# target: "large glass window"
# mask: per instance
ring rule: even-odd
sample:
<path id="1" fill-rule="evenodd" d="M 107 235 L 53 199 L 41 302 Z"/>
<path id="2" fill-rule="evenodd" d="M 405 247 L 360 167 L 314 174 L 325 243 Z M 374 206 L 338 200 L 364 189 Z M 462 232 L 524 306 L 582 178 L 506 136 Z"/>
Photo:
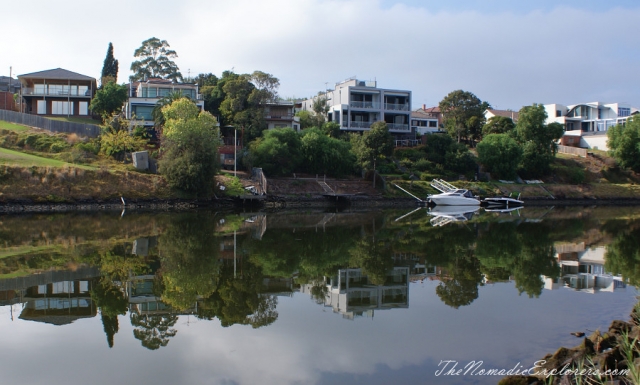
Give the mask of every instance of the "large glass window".
<path id="1" fill-rule="evenodd" d="M 167 96 L 171 93 L 171 89 L 169 88 L 159 88 L 158 91 L 158 96 L 161 97 Z"/>
<path id="2" fill-rule="evenodd" d="M 153 120 L 152 113 L 154 106 L 138 105 L 134 105 L 133 107 L 132 105 L 132 110 L 135 115 L 136 119 L 151 120 Z"/>
<path id="3" fill-rule="evenodd" d="M 74 111 L 73 106 L 73 102 L 59 101 L 52 101 L 52 109 L 51 114 L 58 115 L 73 115 Z"/>
<path id="4" fill-rule="evenodd" d="M 79 115 L 88 115 L 88 102 L 79 102 Z"/>
<path id="5" fill-rule="evenodd" d="M 37 114 L 46 114 L 46 101 L 44 100 L 38 100 L 37 103 Z"/>
<path id="6" fill-rule="evenodd" d="M 618 115 L 619 117 L 623 117 L 630 116 L 630 108 L 624 108 L 620 107 L 619 109 L 618 107 Z"/>
<path id="7" fill-rule="evenodd" d="M 35 84 L 34 86 L 34 90 L 35 94 L 40 95 L 45 95 L 46 85 L 42 84 Z"/>
<path id="8" fill-rule="evenodd" d="M 89 90 L 88 86 L 78 86 L 78 95 L 83 96 L 90 96 Z"/>

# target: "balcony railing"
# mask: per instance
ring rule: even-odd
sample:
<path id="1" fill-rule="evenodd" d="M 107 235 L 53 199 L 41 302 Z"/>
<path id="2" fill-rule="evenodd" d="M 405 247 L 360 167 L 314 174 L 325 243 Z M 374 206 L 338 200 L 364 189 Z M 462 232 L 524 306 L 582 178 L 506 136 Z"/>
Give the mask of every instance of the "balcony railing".
<path id="1" fill-rule="evenodd" d="M 294 115 L 292 114 L 269 114 L 264 116 L 267 119 L 277 119 L 288 120 L 293 119 Z"/>
<path id="2" fill-rule="evenodd" d="M 387 126 L 390 131 L 410 131 L 410 126 L 407 124 L 387 123 Z"/>
<path id="3" fill-rule="evenodd" d="M 370 129 L 372 123 L 370 122 L 355 121 L 351 121 L 350 123 L 350 127 L 353 128 L 366 129 Z"/>
<path id="4" fill-rule="evenodd" d="M 91 90 L 84 90 L 80 91 L 71 89 L 72 90 L 43 90 L 31 88 L 22 88 L 22 94 L 26 96 L 34 95 L 35 96 L 62 96 L 67 97 L 65 96 L 86 97 L 91 97 Z"/>
<path id="5" fill-rule="evenodd" d="M 380 107 L 380 103 L 378 102 L 357 101 L 353 101 L 349 103 L 351 108 L 370 109 L 379 109 Z"/>
<path id="6" fill-rule="evenodd" d="M 403 111 L 409 111 L 409 104 L 401 104 L 385 103 L 384 106 L 386 110 Z"/>

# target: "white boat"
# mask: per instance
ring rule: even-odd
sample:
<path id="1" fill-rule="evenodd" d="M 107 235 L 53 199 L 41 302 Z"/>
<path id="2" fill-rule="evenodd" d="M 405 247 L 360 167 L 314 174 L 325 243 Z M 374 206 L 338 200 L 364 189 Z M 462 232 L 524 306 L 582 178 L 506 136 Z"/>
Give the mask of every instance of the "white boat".
<path id="1" fill-rule="evenodd" d="M 454 222 L 464 222 L 471 219 L 474 214 L 479 210 L 479 207 L 463 206 L 437 206 L 429 209 L 428 214 L 434 217 L 429 222 L 434 226 L 442 226 Z"/>
<path id="2" fill-rule="evenodd" d="M 433 203 L 438 206 L 479 206 L 481 201 L 468 190 L 462 189 L 457 189 L 452 191 L 446 192 L 440 194 L 428 195 L 427 200 Z"/>

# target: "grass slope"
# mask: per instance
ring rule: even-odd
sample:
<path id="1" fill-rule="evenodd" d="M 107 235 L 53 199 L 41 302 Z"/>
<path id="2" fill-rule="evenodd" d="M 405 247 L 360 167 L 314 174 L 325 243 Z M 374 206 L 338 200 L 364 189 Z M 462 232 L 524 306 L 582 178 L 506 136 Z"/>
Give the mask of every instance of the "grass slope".
<path id="1" fill-rule="evenodd" d="M 72 167 L 90 170 L 94 170 L 98 168 L 90 166 L 73 164 L 53 159 L 42 157 L 8 149 L 0 148 L 0 164 L 9 165 L 46 167 Z"/>
<path id="2" fill-rule="evenodd" d="M 31 128 L 29 127 L 12 123 L 5 121 L 0 120 L 0 129 L 4 129 L 12 131 L 21 132 L 27 131 Z"/>

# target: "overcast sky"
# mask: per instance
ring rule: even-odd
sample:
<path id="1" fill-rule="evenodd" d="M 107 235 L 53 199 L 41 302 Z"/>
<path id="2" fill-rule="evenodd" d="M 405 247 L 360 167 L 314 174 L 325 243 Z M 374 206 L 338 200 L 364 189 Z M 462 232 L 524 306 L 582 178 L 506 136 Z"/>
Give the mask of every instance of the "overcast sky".
<path id="1" fill-rule="evenodd" d="M 457 89 L 469 91 L 500 109 L 516 109 L 535 103 L 625 102 L 640 108 L 640 2 L 633 0 L 606 1 L 418 0 L 218 0 L 145 1 L 125 0 L 95 1 L 33 0 L 27 3 L 12 1 L 1 4 L 3 32 L 0 36 L 0 74 L 24 74 L 58 67 L 99 78 L 108 43 L 112 42 L 120 67 L 118 82 L 127 82 L 134 51 L 146 38 L 155 37 L 168 41 L 179 56 L 176 61 L 184 76 L 211 72 L 219 77 L 224 69 L 246 74 L 258 69 L 280 78 L 280 95 L 284 97 L 307 97 L 352 75 L 362 80 L 377 80 L 380 88 L 404 89 L 413 91 L 413 109 L 435 105 L 450 92 Z"/>

